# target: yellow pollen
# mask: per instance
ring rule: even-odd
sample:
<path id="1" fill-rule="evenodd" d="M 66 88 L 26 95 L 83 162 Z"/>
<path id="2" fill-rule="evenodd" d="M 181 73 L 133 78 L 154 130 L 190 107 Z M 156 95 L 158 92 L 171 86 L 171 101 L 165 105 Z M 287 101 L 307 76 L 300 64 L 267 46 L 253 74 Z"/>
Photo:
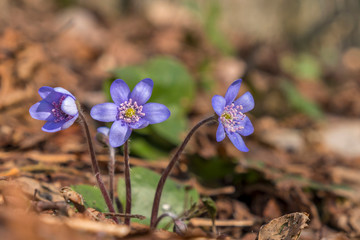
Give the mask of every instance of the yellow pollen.
<path id="1" fill-rule="evenodd" d="M 228 113 L 223 113 L 222 116 L 223 117 L 228 120 L 232 119 L 231 115 Z"/>
<path id="2" fill-rule="evenodd" d="M 125 113 L 125 117 L 129 118 L 133 117 L 136 113 L 136 110 L 132 109 L 134 108 L 130 108 L 126 110 Z"/>

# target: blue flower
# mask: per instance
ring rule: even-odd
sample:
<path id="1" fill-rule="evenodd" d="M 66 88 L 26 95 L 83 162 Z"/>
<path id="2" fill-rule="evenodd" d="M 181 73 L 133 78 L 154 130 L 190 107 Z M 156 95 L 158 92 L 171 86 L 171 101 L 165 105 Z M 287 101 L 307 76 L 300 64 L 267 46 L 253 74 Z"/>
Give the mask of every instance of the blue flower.
<path id="1" fill-rule="evenodd" d="M 104 122 L 113 122 L 109 135 L 109 142 L 112 147 L 117 147 L 123 145 L 130 135 L 131 135 L 132 129 L 142 129 L 150 124 L 154 124 L 162 122 L 169 118 L 170 112 L 166 106 L 158 103 L 146 103 L 149 99 L 152 93 L 153 85 L 153 81 L 148 78 L 139 82 L 134 88 L 131 93 L 127 84 L 123 80 L 118 79 L 113 82 L 110 88 L 110 94 L 114 103 L 109 102 L 96 105 L 91 109 L 91 115 L 93 119 Z"/>
<path id="2" fill-rule="evenodd" d="M 76 98 L 72 94 L 66 90 L 60 87 L 53 88 L 45 86 L 40 88 L 38 92 L 42 99 L 43 99 L 32 106 L 29 110 L 30 114 L 34 119 L 47 121 L 42 128 L 43 131 L 48 132 L 56 132 L 67 128 L 71 126 L 79 116 L 78 110 L 75 102 Z"/>
<path id="3" fill-rule="evenodd" d="M 239 91 L 242 79 L 238 79 L 230 85 L 224 97 L 216 95 L 212 98 L 212 105 L 214 110 L 219 117 L 218 121 L 219 124 L 216 135 L 216 139 L 218 142 L 222 141 L 225 137 L 227 135 L 236 148 L 241 151 L 245 152 L 249 151 L 244 142 L 241 136 L 247 136 L 253 133 L 254 129 L 252 124 L 249 118 L 244 114 L 254 108 L 254 101 L 253 97 L 250 92 L 247 92 L 235 101 L 234 101 Z"/>

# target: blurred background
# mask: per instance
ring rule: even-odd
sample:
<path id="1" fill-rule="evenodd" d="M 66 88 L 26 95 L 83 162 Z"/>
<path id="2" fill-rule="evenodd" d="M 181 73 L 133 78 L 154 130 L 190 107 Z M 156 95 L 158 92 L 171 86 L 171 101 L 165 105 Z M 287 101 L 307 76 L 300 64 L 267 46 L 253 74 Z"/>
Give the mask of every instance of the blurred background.
<path id="1" fill-rule="evenodd" d="M 203 126 L 194 136 L 173 173 L 178 182 L 185 182 L 195 189 L 197 196 L 210 196 L 217 206 L 217 219 L 252 220 L 252 225 L 220 228 L 223 233 L 234 238 L 254 239 L 262 223 L 291 212 L 306 212 L 310 214 L 310 227 L 304 230 L 300 239 L 346 239 L 360 235 L 360 119 L 360 28 L 360 2 L 355 0 L 272 0 L 237 1 L 233 0 L 183 0 L 102 0 L 1 0 L 0 8 L 0 179 L 31 179 L 41 183 L 45 182 L 58 187 L 83 183 L 94 184 L 81 128 L 77 125 L 56 134 L 41 132 L 43 122 L 32 119 L 28 113 L 29 107 L 40 99 L 36 91 L 42 86 L 63 87 L 73 93 L 83 105 L 85 114 L 96 104 L 111 100 L 108 89 L 114 79 L 121 78 L 132 88 L 143 78 L 151 77 L 155 84 L 151 101 L 167 105 L 173 113 L 168 121 L 134 132 L 131 141 L 131 160 L 134 167 L 144 167 L 160 173 L 189 129 L 200 120 L 213 114 L 211 99 L 214 94 L 224 95 L 229 85 L 236 79 L 243 78 L 239 96 L 249 90 L 255 98 L 255 109 L 247 113 L 255 128 L 254 134 L 244 139 L 250 151 L 246 153 L 239 152 L 227 139 L 220 143 L 215 142 L 216 125 Z M 102 168 L 106 174 L 107 150 L 98 144 L 97 149 Z M 93 133 L 103 124 L 89 118 Z M 122 178 L 122 165 L 118 164 L 116 172 L 120 182 Z M 141 212 L 142 198 L 138 203 Z"/>

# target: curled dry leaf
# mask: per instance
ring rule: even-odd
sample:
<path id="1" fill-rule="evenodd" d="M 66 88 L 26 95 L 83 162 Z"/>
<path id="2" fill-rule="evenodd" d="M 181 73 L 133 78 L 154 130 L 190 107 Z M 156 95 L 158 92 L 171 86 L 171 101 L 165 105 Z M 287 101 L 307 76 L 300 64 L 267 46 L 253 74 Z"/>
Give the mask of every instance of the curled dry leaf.
<path id="1" fill-rule="evenodd" d="M 86 208 L 84 204 L 84 201 L 82 195 L 73 190 L 69 187 L 64 187 L 60 189 L 60 192 L 64 198 L 66 202 L 70 202 L 73 203 L 78 212 L 84 217 L 90 220 L 113 224 L 116 223 L 112 220 L 105 217 L 107 216 L 104 213 L 100 212 L 95 209 L 91 208 Z"/>
<path id="2" fill-rule="evenodd" d="M 76 203 L 82 205 L 84 205 L 83 197 L 81 195 L 70 188 L 68 187 L 64 187 L 60 189 L 60 192 L 63 196 L 66 201 L 71 201 L 69 202 Z"/>
<path id="3" fill-rule="evenodd" d="M 75 208 L 81 213 L 84 213 L 86 210 L 83 199 L 82 195 L 81 195 L 73 190 L 69 187 L 64 187 L 60 189 L 60 193 L 61 193 L 66 202 L 70 202 L 74 204 Z"/>
<path id="4" fill-rule="evenodd" d="M 307 223 L 309 220 L 309 215 L 306 213 L 295 212 L 295 213 L 288 214 L 274 219 L 267 224 L 262 226 L 259 231 L 258 240 L 296 240 L 300 237 L 301 230 L 308 226 Z"/>

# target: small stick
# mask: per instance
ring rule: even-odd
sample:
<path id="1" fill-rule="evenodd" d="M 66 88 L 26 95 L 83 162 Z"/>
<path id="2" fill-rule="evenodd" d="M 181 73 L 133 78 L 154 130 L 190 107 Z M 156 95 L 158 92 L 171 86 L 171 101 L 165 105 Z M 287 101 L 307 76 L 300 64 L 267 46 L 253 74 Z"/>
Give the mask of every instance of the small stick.
<path id="1" fill-rule="evenodd" d="M 216 220 L 215 222 L 215 226 L 222 227 L 248 227 L 252 226 L 257 222 L 253 220 Z M 204 227 L 213 227 L 213 224 L 212 219 L 196 218 L 192 218 L 189 223 L 195 227 L 203 226 Z"/>
<path id="2" fill-rule="evenodd" d="M 142 215 L 136 214 L 132 214 L 116 213 L 104 213 L 104 215 L 109 216 L 123 217 L 130 218 L 136 218 L 142 220 L 146 219 L 146 217 Z"/>
<path id="3" fill-rule="evenodd" d="M 54 210 L 52 211 L 58 210 L 61 214 L 65 216 L 69 216 L 68 210 L 68 206 L 66 202 L 64 201 L 49 202 L 45 201 L 32 201 L 32 204 L 34 208 L 37 212 L 40 212 L 48 210 Z"/>

